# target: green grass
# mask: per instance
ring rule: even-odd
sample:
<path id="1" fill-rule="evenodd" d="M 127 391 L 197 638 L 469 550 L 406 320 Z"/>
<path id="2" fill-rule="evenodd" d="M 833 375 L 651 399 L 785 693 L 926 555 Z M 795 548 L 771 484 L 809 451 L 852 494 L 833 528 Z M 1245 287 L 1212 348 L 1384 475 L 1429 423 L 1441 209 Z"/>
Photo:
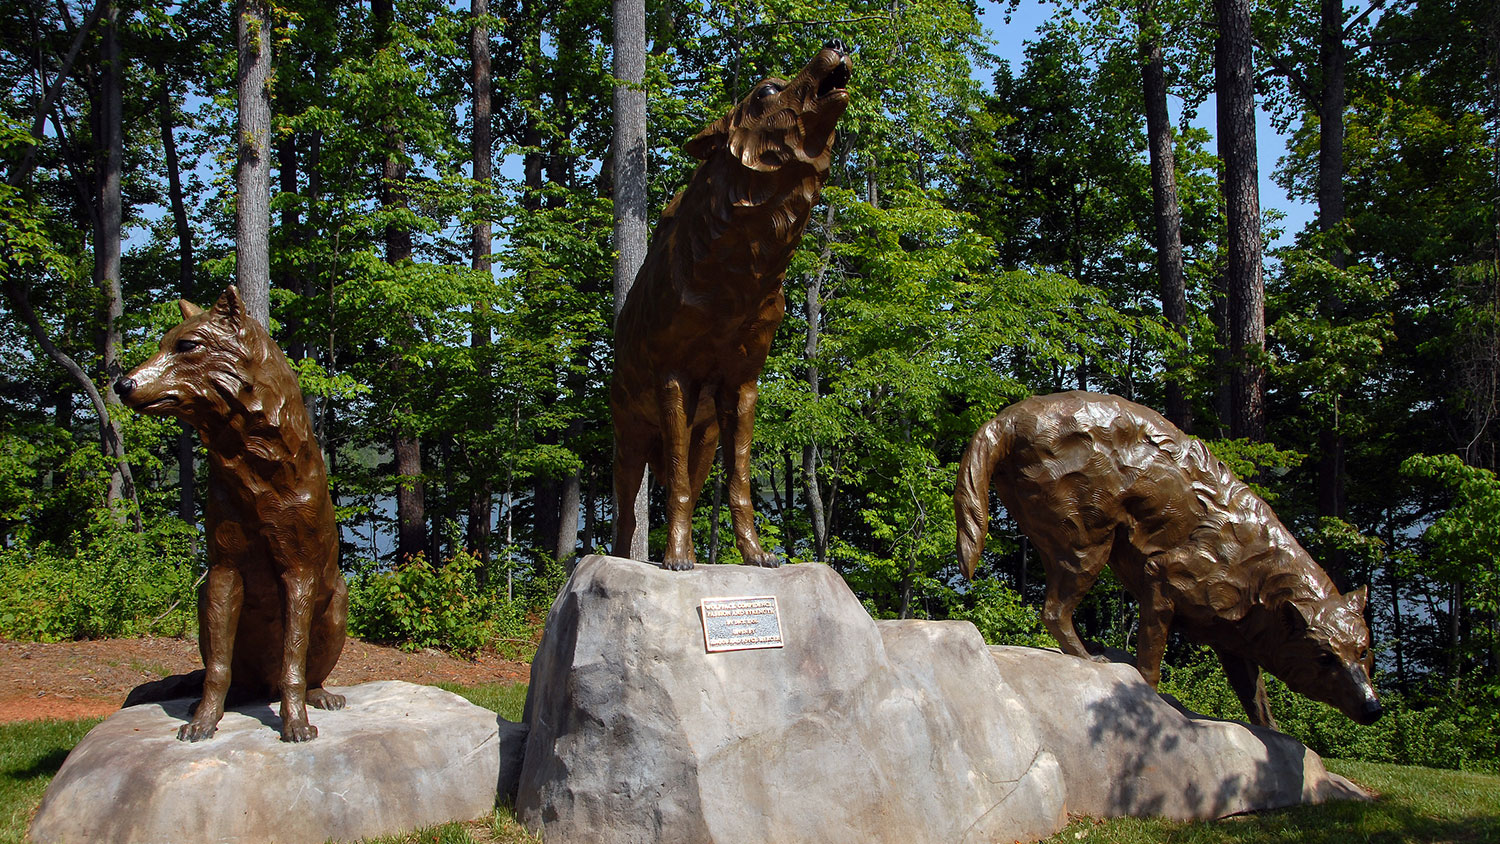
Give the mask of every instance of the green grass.
<path id="1" fill-rule="evenodd" d="M 32 721 L 0 725 L 0 843 L 9 844 L 23 840 L 31 816 L 38 805 L 47 786 L 69 752 L 88 731 L 103 719 L 93 718 L 73 721 Z"/>
<path id="2" fill-rule="evenodd" d="M 1045 844 L 1292 844 L 1477 844 L 1500 841 L 1500 776 L 1456 771 L 1328 759 L 1326 766 L 1377 793 L 1377 799 L 1371 803 L 1339 802 L 1245 815 L 1217 821 L 1184 823 L 1153 819 L 1076 820 Z"/>
<path id="3" fill-rule="evenodd" d="M 1048 840 L 1049 844 L 1353 844 L 1483 844 L 1500 841 L 1500 776 L 1329 759 L 1328 767 L 1379 794 L 1372 803 L 1340 803 L 1300 807 L 1209 822 L 1182 823 L 1153 819 L 1077 820 Z M 99 719 L 73 721 L 34 721 L 0 726 L 0 844 L 21 844 L 29 821 L 45 789 L 68 752 Z M 535 844 L 539 840 L 524 831 L 508 808 L 500 808 L 487 818 L 469 823 L 452 823 L 370 840 L 365 844 Z M 513 721 L 520 721 L 526 688 L 524 684 L 494 684 L 445 687 Z"/>
<path id="4" fill-rule="evenodd" d="M 527 688 L 525 683 L 496 683 L 467 686 L 445 683 L 437 683 L 438 687 L 457 694 L 480 706 L 494 711 L 507 720 L 517 723 L 521 722 Z"/>

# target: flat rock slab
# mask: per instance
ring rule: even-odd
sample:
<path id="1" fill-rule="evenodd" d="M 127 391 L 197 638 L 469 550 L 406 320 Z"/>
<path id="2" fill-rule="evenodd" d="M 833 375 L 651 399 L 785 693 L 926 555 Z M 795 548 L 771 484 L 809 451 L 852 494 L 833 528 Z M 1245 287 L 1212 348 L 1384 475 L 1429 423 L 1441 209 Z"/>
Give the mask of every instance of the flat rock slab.
<path id="1" fill-rule="evenodd" d="M 390 834 L 432 824 L 477 818 L 494 809 L 497 793 L 513 791 L 526 729 L 444 690 L 397 681 L 379 681 L 341 689 L 348 706 L 340 711 L 309 710 L 319 737 L 303 745 L 280 742 L 276 704 L 247 705 L 226 712 L 214 737 L 194 744 L 175 738 L 194 700 L 178 700 L 121 709 L 87 734 L 69 756 L 48 789 L 29 833 L 37 844 L 108 841 L 117 844 L 160 844 L 166 842 L 273 842 L 317 844 Z"/>
<path id="2" fill-rule="evenodd" d="M 1066 812 L 1097 817 L 1162 816 L 1177 819 L 1208 819 L 1246 812 L 1337 799 L 1369 799 L 1369 795 L 1347 779 L 1327 771 L 1318 755 L 1294 739 L 1273 729 L 1185 714 L 1151 689 L 1135 668 L 1125 664 L 1093 662 L 1053 651 L 1019 647 L 991 647 L 991 655 L 1023 706 L 1034 715 L 1045 746 L 1057 756 L 1066 782 Z"/>
<path id="3" fill-rule="evenodd" d="M 972 625 L 965 623 L 875 623 L 835 571 L 807 563 L 773 570 L 739 566 L 701 566 L 684 573 L 614 557 L 585 557 L 552 608 L 532 672 L 526 720 L 530 728 L 517 803 L 520 820 L 554 842 L 850 842 L 1006 842 L 1048 835 L 1065 822 L 1060 771 Z M 703 598 L 776 596 L 783 647 L 708 653 L 699 605 Z"/>

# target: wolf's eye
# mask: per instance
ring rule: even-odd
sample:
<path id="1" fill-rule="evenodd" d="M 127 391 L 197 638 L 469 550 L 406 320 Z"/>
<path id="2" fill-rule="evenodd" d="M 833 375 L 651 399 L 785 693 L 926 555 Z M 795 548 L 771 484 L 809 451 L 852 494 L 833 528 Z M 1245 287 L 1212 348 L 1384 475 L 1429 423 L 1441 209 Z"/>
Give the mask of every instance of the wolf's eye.
<path id="1" fill-rule="evenodd" d="M 768 83 L 761 86 L 756 92 L 757 99 L 762 99 L 780 92 L 781 87 L 773 83 Z"/>
<path id="2" fill-rule="evenodd" d="M 198 348 L 203 344 L 192 340 L 184 339 L 177 342 L 175 349 L 176 353 L 188 353 Z"/>

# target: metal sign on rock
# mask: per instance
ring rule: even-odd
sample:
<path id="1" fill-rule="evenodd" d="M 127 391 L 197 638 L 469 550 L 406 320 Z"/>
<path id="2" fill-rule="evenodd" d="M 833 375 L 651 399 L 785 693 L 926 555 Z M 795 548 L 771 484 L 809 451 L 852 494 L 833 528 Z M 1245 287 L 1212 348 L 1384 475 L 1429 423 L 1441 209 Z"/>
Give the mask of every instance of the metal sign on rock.
<path id="1" fill-rule="evenodd" d="M 700 607 L 706 650 L 712 652 L 783 647 L 777 600 L 775 596 L 753 596 L 749 597 L 718 597 L 701 599 Z"/>

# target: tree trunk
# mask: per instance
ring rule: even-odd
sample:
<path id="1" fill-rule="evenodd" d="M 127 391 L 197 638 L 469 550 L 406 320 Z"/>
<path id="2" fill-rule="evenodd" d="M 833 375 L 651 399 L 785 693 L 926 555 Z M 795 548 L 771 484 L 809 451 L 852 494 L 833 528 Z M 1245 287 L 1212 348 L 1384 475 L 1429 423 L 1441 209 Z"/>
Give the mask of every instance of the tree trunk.
<path id="1" fill-rule="evenodd" d="M 1174 143 L 1167 105 L 1167 85 L 1161 41 L 1156 40 L 1144 45 L 1142 71 L 1152 186 L 1158 273 L 1163 314 L 1185 344 L 1187 337 L 1187 312 L 1181 236 L 1181 215 L 1178 199 Z M 1185 394 L 1180 374 L 1169 369 L 1165 385 L 1166 417 L 1185 432 L 1193 431 L 1191 406 Z"/>
<path id="2" fill-rule="evenodd" d="M 425 550 L 428 545 L 426 534 L 425 487 L 422 475 L 420 435 L 398 431 L 394 444 L 394 467 L 397 477 L 398 557 L 405 558 Z M 381 202 L 386 209 L 405 207 L 406 199 L 403 184 L 407 175 L 407 165 L 403 154 L 405 140 L 393 116 L 383 128 L 386 144 L 382 173 Z M 398 223 L 387 223 L 384 234 L 387 263 L 393 266 L 409 261 L 413 253 L 411 231 Z M 373 0 L 371 7 L 375 28 L 375 42 L 379 50 L 389 49 L 394 13 L 393 0 Z"/>
<path id="3" fill-rule="evenodd" d="M 398 478 L 396 490 L 396 504 L 398 527 L 397 555 L 399 560 L 406 560 L 427 550 L 427 539 L 425 505 L 425 488 L 421 479 L 422 466 L 420 438 L 397 435 L 393 442 L 395 471 Z"/>
<path id="4" fill-rule="evenodd" d="M 241 0 L 237 18 L 238 82 L 238 103 L 236 189 L 236 256 L 235 279 L 248 313 L 263 325 L 269 327 L 269 213 L 271 120 L 269 83 L 272 57 L 270 6 L 267 0 Z"/>
<path id="5" fill-rule="evenodd" d="M 1228 233 L 1228 284 L 1232 395 L 1231 436 L 1262 440 L 1265 432 L 1265 375 L 1261 360 L 1265 344 L 1264 297 L 1255 117 L 1253 50 L 1249 0 L 1214 0 L 1219 33 L 1215 51 L 1215 70 L 1220 154 L 1225 164 L 1224 190 Z"/>
<path id="6" fill-rule="evenodd" d="M 119 7 L 111 2 L 104 13 L 104 32 L 101 48 L 102 92 L 96 136 L 99 143 L 95 206 L 95 257 L 94 280 L 101 293 L 101 327 L 98 337 L 106 382 L 111 385 L 123 375 L 119 322 L 123 315 L 123 297 L 121 285 L 121 266 L 123 211 L 121 176 L 123 155 L 122 90 L 124 68 L 119 45 Z M 117 393 L 107 388 L 102 395 L 105 408 L 101 418 L 104 454 L 113 460 L 105 501 L 123 523 L 127 515 L 116 507 L 127 498 L 135 504 L 134 521 L 137 531 L 142 526 L 132 473 L 126 457 L 121 428 L 107 410 L 121 405 Z"/>
<path id="7" fill-rule="evenodd" d="M 1320 62 L 1322 71 L 1322 88 L 1318 106 L 1320 125 L 1317 193 L 1319 230 L 1327 234 L 1342 224 L 1345 217 L 1343 170 L 1346 50 L 1344 40 L 1343 5 L 1341 0 L 1321 0 Z M 1345 490 L 1344 454 L 1346 441 L 1339 427 L 1336 395 L 1334 415 L 1319 432 L 1318 493 L 1318 514 L 1323 517 L 1342 518 L 1344 514 Z M 1325 568 L 1340 591 L 1350 587 L 1346 556 L 1340 549 L 1334 549 L 1322 560 Z M 1338 269 L 1346 269 L 1349 263 L 1349 253 L 1340 241 L 1327 243 L 1329 261 Z M 1342 299 L 1330 293 L 1325 302 L 1327 316 L 1339 320 L 1344 310 Z"/>
<path id="8" fill-rule="evenodd" d="M 640 87 L 644 80 L 645 62 L 645 0 L 613 0 L 614 30 L 614 55 L 613 74 L 618 80 L 613 95 L 613 133 L 612 138 L 615 266 L 614 271 L 614 306 L 618 315 L 644 261 L 647 246 L 646 115 L 646 94 Z M 615 502 L 616 512 L 627 506 L 634 508 L 637 528 L 629 544 L 632 559 L 647 560 L 648 509 L 647 498 L 649 479 L 644 478 L 634 502 Z"/>
<path id="9" fill-rule="evenodd" d="M 472 176 L 487 201 L 493 179 L 492 96 L 490 35 L 487 24 L 488 0 L 471 0 L 471 11 L 474 21 L 470 35 L 472 98 Z M 465 544 L 472 555 L 487 565 L 490 559 L 490 547 L 493 490 L 488 476 L 484 474 L 485 461 L 471 461 L 471 465 L 484 476 L 471 479 L 471 483 Z M 474 271 L 488 276 L 492 270 L 492 227 L 487 203 L 484 212 L 476 215 L 471 234 L 471 265 Z M 475 324 L 470 340 L 478 368 L 477 381 L 482 384 L 489 380 L 487 349 L 491 343 L 489 319 L 491 305 L 488 301 L 475 304 Z"/>
<path id="10" fill-rule="evenodd" d="M 168 194 L 178 245 L 178 296 L 185 300 L 194 302 L 194 258 L 192 230 L 188 219 L 180 175 L 180 162 L 175 142 L 173 102 L 164 77 L 163 83 L 159 90 L 159 116 L 165 164 L 168 180 Z M 191 426 L 182 421 L 176 445 L 179 490 L 178 501 L 178 514 L 180 519 L 190 525 L 196 524 L 195 477 L 195 448 Z"/>

